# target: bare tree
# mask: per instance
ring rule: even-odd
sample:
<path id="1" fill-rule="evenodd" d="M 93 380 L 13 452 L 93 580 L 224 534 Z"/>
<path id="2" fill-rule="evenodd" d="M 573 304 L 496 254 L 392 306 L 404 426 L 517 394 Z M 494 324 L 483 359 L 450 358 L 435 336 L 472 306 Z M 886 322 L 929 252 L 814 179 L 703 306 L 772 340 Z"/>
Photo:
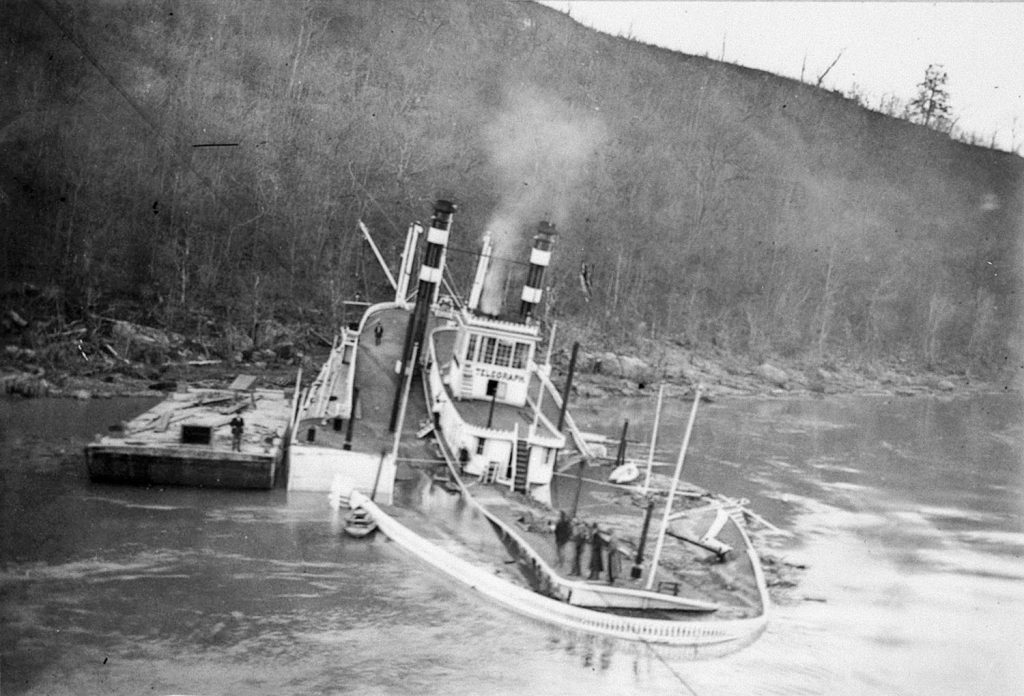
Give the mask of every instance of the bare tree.
<path id="1" fill-rule="evenodd" d="M 886 93 L 881 96 L 878 103 L 877 110 L 881 113 L 891 117 L 900 118 L 904 117 L 907 107 L 900 98 L 895 95 L 890 93 Z"/>
<path id="2" fill-rule="evenodd" d="M 918 94 L 908 105 L 908 115 L 910 120 L 943 132 L 948 132 L 948 128 L 952 123 L 951 115 L 952 109 L 950 102 L 950 95 L 947 89 L 948 74 L 943 70 L 941 65 L 931 64 L 926 71 L 924 80 L 918 84 Z"/>
<path id="3" fill-rule="evenodd" d="M 860 106 L 867 106 L 868 102 L 868 97 L 866 92 L 862 86 L 855 82 L 851 86 L 846 92 L 845 96 Z"/>
<path id="4" fill-rule="evenodd" d="M 823 81 L 828 74 L 835 66 L 841 58 L 845 50 L 845 48 L 839 52 L 836 57 L 828 66 L 819 76 L 816 83 L 816 87 L 821 87 Z"/>

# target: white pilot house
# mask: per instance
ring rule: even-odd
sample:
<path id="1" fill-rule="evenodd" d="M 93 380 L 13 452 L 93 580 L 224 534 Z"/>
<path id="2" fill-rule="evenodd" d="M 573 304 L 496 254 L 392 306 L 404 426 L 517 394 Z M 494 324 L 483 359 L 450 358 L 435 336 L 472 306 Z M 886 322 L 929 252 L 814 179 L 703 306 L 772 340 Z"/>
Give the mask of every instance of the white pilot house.
<path id="1" fill-rule="evenodd" d="M 521 295 L 520 321 L 503 320 L 475 313 L 490 256 L 490 243 L 486 238 L 468 307 L 451 312 L 449 323 L 430 333 L 428 392 L 441 439 L 465 472 L 525 493 L 533 487 L 550 483 L 557 451 L 565 446 L 565 438 L 555 426 L 557 408 L 554 388 L 548 378 L 550 366 L 537 364 L 536 353 L 540 330 L 532 315 L 542 296 L 541 285 L 555 231 L 553 225 L 542 222 L 534 239 L 526 282 Z"/>

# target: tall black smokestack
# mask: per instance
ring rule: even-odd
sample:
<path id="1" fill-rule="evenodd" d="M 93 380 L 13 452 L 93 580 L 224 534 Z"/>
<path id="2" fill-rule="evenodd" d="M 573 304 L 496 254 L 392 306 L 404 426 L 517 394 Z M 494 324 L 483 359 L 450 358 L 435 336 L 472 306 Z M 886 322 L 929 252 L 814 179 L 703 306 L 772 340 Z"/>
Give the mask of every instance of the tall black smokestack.
<path id="1" fill-rule="evenodd" d="M 430 306 L 434 301 L 442 281 L 445 253 L 451 228 L 453 214 L 457 209 L 456 205 L 446 200 L 437 200 L 434 205 L 434 212 L 426 238 L 426 246 L 420 272 L 415 306 L 407 328 L 403 350 L 400 374 L 392 411 L 389 430 L 394 432 L 400 407 L 402 388 L 409 370 L 415 369 L 410 365 L 414 346 L 419 345 L 419 355 L 425 355 L 424 337 L 429 317 Z"/>
<path id="2" fill-rule="evenodd" d="M 533 239 L 534 244 L 531 250 L 530 263 L 526 281 L 523 288 L 521 297 L 520 314 L 525 319 L 531 318 L 537 304 L 541 301 L 544 272 L 550 261 L 552 244 L 556 233 L 554 224 L 542 220 L 538 226 L 537 233 Z"/>

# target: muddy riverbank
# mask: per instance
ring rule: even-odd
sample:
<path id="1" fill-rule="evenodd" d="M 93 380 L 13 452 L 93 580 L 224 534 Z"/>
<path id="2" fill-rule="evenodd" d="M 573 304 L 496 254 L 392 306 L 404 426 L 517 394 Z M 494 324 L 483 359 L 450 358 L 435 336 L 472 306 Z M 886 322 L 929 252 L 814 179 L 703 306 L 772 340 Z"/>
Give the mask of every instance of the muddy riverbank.
<path id="1" fill-rule="evenodd" d="M 851 394 L 909 397 L 932 394 L 991 393 L 1020 390 L 1014 380 L 982 380 L 963 374 L 918 371 L 901 366 L 877 364 L 856 366 L 832 363 L 821 367 L 795 361 L 772 360 L 758 363 L 741 356 L 681 354 L 674 363 L 656 367 L 626 354 L 587 354 L 579 363 L 573 381 L 573 396 L 594 399 L 656 395 L 660 384 L 665 383 L 668 398 L 688 398 L 699 383 L 707 399 L 760 396 L 778 397 Z M 151 396 L 158 391 L 174 389 L 179 382 L 206 388 L 226 387 L 238 374 L 256 375 L 259 388 L 293 387 L 301 369 L 303 382 L 311 380 L 326 357 L 326 349 L 286 360 L 226 360 L 216 359 L 169 361 L 156 366 L 143 363 L 105 361 L 44 366 L 30 360 L 7 359 L 0 363 L 0 392 L 28 397 L 107 398 L 118 396 Z M 556 360 L 552 378 L 559 384 L 564 384 L 568 359 Z"/>
<path id="2" fill-rule="evenodd" d="M 152 395 L 155 391 L 173 389 L 180 381 L 203 387 L 224 387 L 240 374 L 255 375 L 263 388 L 294 386 L 300 368 L 305 381 L 311 380 L 328 353 L 330 342 L 311 328 L 288 327 L 268 321 L 250 336 L 227 326 L 214 336 L 191 337 L 126 321 L 108 320 L 89 323 L 72 323 L 50 333 L 32 329 L 40 322 L 28 323 L 23 329 L 7 320 L 0 355 L 0 393 L 34 397 L 95 398 Z M 669 398 L 687 398 L 699 383 L 706 398 L 856 394 L 877 394 L 908 397 L 925 394 L 1001 392 L 1020 389 L 1020 378 L 939 369 L 925 370 L 908 361 L 852 361 L 836 359 L 787 359 L 777 356 L 749 356 L 712 348 L 687 347 L 671 341 L 646 341 L 612 350 L 593 350 L 584 344 L 578 355 L 572 393 L 581 398 L 631 397 L 657 394 L 658 384 L 666 383 Z M 564 345 L 552 355 L 555 383 L 565 384 L 571 353 Z"/>

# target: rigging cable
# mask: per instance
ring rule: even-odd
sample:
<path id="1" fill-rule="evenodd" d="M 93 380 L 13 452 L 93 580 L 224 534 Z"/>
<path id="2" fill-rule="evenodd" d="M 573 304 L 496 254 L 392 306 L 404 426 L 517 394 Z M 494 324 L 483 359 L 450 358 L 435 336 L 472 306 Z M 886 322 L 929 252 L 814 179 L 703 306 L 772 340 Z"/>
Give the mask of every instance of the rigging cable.
<path id="1" fill-rule="evenodd" d="M 82 38 L 72 32 L 43 0 L 33 0 L 34 3 L 58 29 L 68 41 L 74 45 L 82 55 L 125 101 L 149 128 L 173 156 L 203 184 L 209 189 L 215 201 L 225 209 L 229 209 L 226 202 L 222 199 L 208 178 L 195 169 L 190 160 L 181 153 L 176 145 L 163 131 L 157 123 L 133 97 L 123 88 L 118 83 L 114 77 L 99 61 L 92 53 Z M 58 1 L 53 1 L 65 15 L 71 15 L 61 7 Z"/>
<path id="2" fill-rule="evenodd" d="M 523 266 L 529 266 L 530 262 L 491 254 L 490 257 L 493 260 L 499 260 L 507 264 Z M 483 255 L 481 251 L 449 246 L 445 247 L 448 252 L 454 252 L 479 257 Z"/>

